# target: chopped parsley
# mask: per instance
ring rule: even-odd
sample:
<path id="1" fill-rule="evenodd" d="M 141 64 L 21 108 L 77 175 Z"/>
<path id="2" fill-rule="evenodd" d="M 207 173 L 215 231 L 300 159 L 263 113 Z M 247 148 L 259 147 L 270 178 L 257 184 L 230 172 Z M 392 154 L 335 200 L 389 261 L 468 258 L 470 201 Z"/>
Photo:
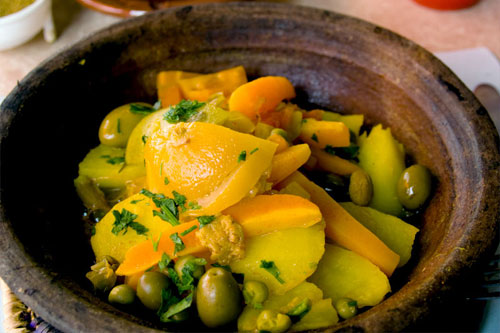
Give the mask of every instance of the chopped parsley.
<path id="1" fill-rule="evenodd" d="M 194 210 L 200 209 L 201 207 L 196 201 L 192 201 L 188 203 L 188 205 L 189 209 Z"/>
<path id="2" fill-rule="evenodd" d="M 119 157 L 121 156 L 116 157 L 112 157 L 109 155 L 102 155 L 101 158 L 103 158 L 107 159 L 106 162 L 106 163 L 114 165 L 117 164 L 121 164 L 125 162 L 125 157 Z"/>
<path id="3" fill-rule="evenodd" d="M 157 110 L 153 107 L 152 107 L 145 105 L 132 103 L 131 105 L 130 103 L 130 107 L 129 111 L 132 113 L 146 115 L 148 115 Z"/>
<path id="4" fill-rule="evenodd" d="M 139 223 L 134 221 L 137 217 L 137 215 L 132 213 L 129 211 L 123 208 L 121 213 L 117 210 L 113 210 L 113 214 L 115 219 L 112 230 L 111 230 L 113 234 L 118 235 L 122 231 L 124 231 L 122 235 L 127 233 L 129 227 L 136 231 L 137 235 L 142 235 L 150 231 L 145 226 Z"/>
<path id="5" fill-rule="evenodd" d="M 175 200 L 170 198 L 166 198 L 163 194 L 155 194 L 145 189 L 141 189 L 140 193 L 152 199 L 152 200 L 159 209 L 160 207 L 160 211 L 154 210 L 153 212 L 153 216 L 158 216 L 163 220 L 169 223 L 173 226 L 179 225 L 178 214 L 178 210 Z"/>
<path id="6" fill-rule="evenodd" d="M 184 211 L 186 210 L 185 205 L 187 199 L 186 198 L 184 195 L 182 195 L 175 191 L 172 191 L 172 193 L 174 197 L 174 201 L 177 206 L 181 207 L 181 210 Z"/>
<path id="7" fill-rule="evenodd" d="M 166 270 L 168 267 L 171 261 L 171 259 L 168 254 L 164 253 L 163 252 L 161 259 L 158 263 L 158 268 L 159 266 L 160 271 Z"/>
<path id="8" fill-rule="evenodd" d="M 332 155 L 335 155 L 341 158 L 349 160 L 352 160 L 356 158 L 359 152 L 359 148 L 360 147 L 355 144 L 351 143 L 348 147 L 339 147 L 335 148 L 330 145 L 326 145 L 324 149 L 324 151 Z"/>
<path id="9" fill-rule="evenodd" d="M 186 100 L 181 100 L 177 105 L 170 107 L 168 111 L 165 113 L 164 118 L 167 122 L 173 124 L 173 123 L 184 122 L 188 121 L 190 117 L 197 113 L 198 109 L 205 105 L 205 103 L 196 101 Z"/>
<path id="10" fill-rule="evenodd" d="M 319 142 L 318 139 L 317 135 L 315 134 L 317 133 L 313 133 L 311 137 L 312 140 L 316 142 Z"/>
<path id="11" fill-rule="evenodd" d="M 245 150 L 241 151 L 241 152 L 238 157 L 238 161 L 237 159 L 238 163 L 239 163 L 246 160 L 246 158 L 247 154 Z"/>
<path id="12" fill-rule="evenodd" d="M 260 149 L 257 147 L 255 148 L 251 151 L 250 150 L 250 155 L 251 155 L 258 151 Z"/>
<path id="13" fill-rule="evenodd" d="M 143 135 L 142 137 L 142 141 L 145 145 L 146 144 L 148 137 L 147 135 Z"/>
<path id="14" fill-rule="evenodd" d="M 184 236 L 185 236 L 196 229 L 197 229 L 197 226 L 195 225 L 191 227 L 180 233 L 182 234 L 179 235 Z"/>
<path id="15" fill-rule="evenodd" d="M 174 315 L 179 313 L 188 308 L 192 305 L 193 299 L 193 292 L 190 293 L 190 294 L 181 300 L 176 303 L 172 304 L 168 307 L 168 310 L 160 314 L 160 321 L 165 322 L 172 322 L 176 320 L 171 319 Z M 162 292 L 162 298 L 163 296 L 163 290 Z"/>
<path id="16" fill-rule="evenodd" d="M 215 220 L 215 216 L 213 215 L 208 215 L 210 216 L 204 215 L 206 216 L 201 216 L 197 217 L 198 222 L 199 220 L 200 225 L 200 229 L 209 224 Z"/>
<path id="17" fill-rule="evenodd" d="M 262 268 L 269 272 L 272 276 L 273 275 L 280 284 L 284 284 L 285 282 L 280 276 L 280 272 L 276 265 L 275 265 L 273 261 L 269 261 L 261 260 L 260 268 Z"/>
<path id="18" fill-rule="evenodd" d="M 169 179 L 166 177 L 164 177 L 164 184 L 167 185 L 170 183 Z"/>
<path id="19" fill-rule="evenodd" d="M 218 263 L 214 263 L 210 265 L 213 267 L 217 267 L 222 268 L 229 272 L 232 272 L 231 267 L 228 265 L 222 265 Z"/>
<path id="20" fill-rule="evenodd" d="M 347 305 L 351 307 L 357 307 L 357 302 L 356 300 L 352 300 L 348 302 Z"/>
<path id="21" fill-rule="evenodd" d="M 119 117 L 117 120 L 117 133 L 119 133 L 120 135 L 121 131 L 121 120 Z"/>
<path id="22" fill-rule="evenodd" d="M 181 250 L 185 249 L 185 246 L 181 238 L 180 239 L 178 232 L 174 233 L 169 236 L 175 245 L 174 250 L 174 255 L 178 252 L 183 251 Z"/>
<path id="23" fill-rule="evenodd" d="M 136 199 L 138 200 L 133 200 L 129 203 L 133 204 L 137 204 L 139 202 L 143 201 L 143 199 Z"/>
<path id="24" fill-rule="evenodd" d="M 157 240 L 158 241 L 154 241 L 154 240 L 155 239 L 151 238 L 153 246 L 154 251 L 156 252 L 158 251 L 158 247 L 161 237 L 162 233 L 161 232 Z"/>

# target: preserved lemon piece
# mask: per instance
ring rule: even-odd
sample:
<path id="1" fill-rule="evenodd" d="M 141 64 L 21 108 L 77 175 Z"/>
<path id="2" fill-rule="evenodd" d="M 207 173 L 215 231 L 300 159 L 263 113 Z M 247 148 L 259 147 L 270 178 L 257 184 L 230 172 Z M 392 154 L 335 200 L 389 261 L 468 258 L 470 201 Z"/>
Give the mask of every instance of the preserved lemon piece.
<path id="1" fill-rule="evenodd" d="M 237 132 L 221 126 L 202 122 L 185 123 L 181 122 L 165 129 L 155 132 L 147 142 L 145 148 L 145 152 L 148 188 L 153 192 L 160 193 L 170 196 L 175 191 L 185 196 L 188 202 L 197 203 L 197 210 L 187 210 L 183 215 L 213 215 L 236 203 L 249 194 L 250 190 L 255 186 L 263 174 L 269 170 L 277 145 L 270 141 L 257 138 L 251 135 Z"/>

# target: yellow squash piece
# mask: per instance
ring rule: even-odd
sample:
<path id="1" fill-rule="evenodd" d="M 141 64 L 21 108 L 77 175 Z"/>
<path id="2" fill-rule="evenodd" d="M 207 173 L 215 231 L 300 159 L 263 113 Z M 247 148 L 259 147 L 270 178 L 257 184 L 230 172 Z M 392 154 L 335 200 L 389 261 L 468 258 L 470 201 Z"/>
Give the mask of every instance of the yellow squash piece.
<path id="1" fill-rule="evenodd" d="M 317 270 L 308 280 L 317 285 L 324 293 L 325 297 L 329 297 L 335 302 L 341 298 L 350 298 L 357 301 L 358 307 L 373 306 L 381 302 L 386 294 L 391 290 L 387 276 L 381 272 L 379 268 L 366 259 L 349 250 L 344 249 L 339 246 L 330 244 L 325 244 L 325 253 L 318 266 Z"/>
<path id="2" fill-rule="evenodd" d="M 122 148 L 117 148 L 104 145 L 101 144 L 90 151 L 79 165 L 79 176 L 86 176 L 93 180 L 98 186 L 100 188 L 104 190 L 109 189 L 125 189 L 127 182 L 143 176 L 145 172 L 143 164 L 139 166 L 129 165 L 125 165 L 125 150 Z"/>
<path id="3" fill-rule="evenodd" d="M 349 129 L 351 131 L 357 136 L 359 135 L 360 129 L 363 124 L 364 120 L 364 116 L 361 114 L 344 115 L 337 113 L 328 111 L 324 111 L 322 115 L 322 120 L 327 121 L 338 121 L 344 123 Z"/>
<path id="4" fill-rule="evenodd" d="M 183 78 L 179 80 L 179 86 L 185 99 L 200 101 L 207 101 L 213 94 L 221 92 L 223 93 L 225 97 L 229 97 L 235 89 L 244 84 L 247 83 L 247 78 L 245 70 L 242 65 L 214 73 L 201 75 L 189 78 Z"/>
<path id="5" fill-rule="evenodd" d="M 110 256 L 121 262 L 124 260 L 126 252 L 133 246 L 149 239 L 157 240 L 160 234 L 173 227 L 158 217 L 153 216 L 153 211 L 156 207 L 151 199 L 141 194 L 136 194 L 115 205 L 95 227 L 95 233 L 91 238 L 91 243 L 93 251 L 97 258 L 106 255 Z M 112 211 L 117 211 L 121 213 L 123 208 L 138 217 L 134 221 L 146 227 L 149 230 L 143 235 L 138 234 L 135 230 L 129 227 L 126 230 L 120 231 L 117 235 L 112 232 L 116 219 Z"/>
<path id="6" fill-rule="evenodd" d="M 370 206 L 380 211 L 393 215 L 399 215 L 402 209 L 402 205 L 399 201 L 397 194 L 397 183 L 399 178 L 405 167 L 405 154 L 402 145 L 393 138 L 390 129 L 383 129 L 381 124 L 373 127 L 369 135 L 362 142 L 358 156 L 360 166 L 370 175 L 373 185 L 373 197 L 370 203 Z"/>
<path id="7" fill-rule="evenodd" d="M 347 202 L 345 203 L 341 203 L 342 207 L 348 211 L 352 216 L 370 230 L 392 250 L 400 256 L 400 261 L 398 267 L 405 265 L 410 260 L 412 248 L 415 238 L 415 236 L 419 229 L 409 224 L 394 216 L 380 212 L 372 208 L 359 206 L 351 202 Z"/>
<path id="8" fill-rule="evenodd" d="M 324 233 L 324 223 L 320 223 L 308 228 L 294 228 L 282 230 L 251 238 L 246 241 L 245 258 L 230 264 L 232 271 L 236 273 L 243 273 L 246 280 L 256 280 L 265 283 L 271 293 L 280 295 L 300 284 L 315 271 L 317 263 L 323 255 L 325 238 Z M 269 271 L 261 266 L 266 264 L 262 261 L 273 264 L 279 271 L 279 277 Z"/>
<path id="9" fill-rule="evenodd" d="M 301 140 L 316 148 L 323 149 L 327 146 L 336 147 L 347 147 L 350 143 L 350 135 L 349 130 L 345 124 L 341 122 L 319 121 L 310 118 L 303 121 L 301 131 L 299 136 Z"/>
<path id="10" fill-rule="evenodd" d="M 284 188 L 290 183 L 295 182 L 302 186 L 311 196 L 311 201 L 319 207 L 326 224 L 325 232 L 327 237 L 344 247 L 351 250 L 368 259 L 379 267 L 383 272 L 389 276 L 393 273 L 399 262 L 399 255 L 394 252 L 370 231 L 355 219 L 320 187 L 309 180 L 299 172 L 295 172 L 281 183 L 277 185 L 278 189 Z"/>
<path id="11" fill-rule="evenodd" d="M 222 214 L 229 215 L 237 222 L 242 225 L 246 237 L 250 237 L 288 228 L 306 228 L 321 221 L 321 214 L 319 208 L 311 202 L 301 197 L 287 194 L 276 194 L 272 195 L 258 195 L 252 198 L 245 199 L 233 206 L 226 209 Z"/>
<path id="12" fill-rule="evenodd" d="M 148 188 L 155 193 L 163 193 L 171 198 L 173 190 L 187 197 L 188 202 L 197 202 L 201 208 L 194 210 L 188 210 L 184 214 L 194 216 L 215 214 L 236 203 L 246 196 L 254 188 L 265 171 L 269 170 L 276 147 L 275 143 L 231 130 L 222 126 L 206 123 L 195 122 L 191 123 L 179 123 L 166 129 L 155 132 L 146 144 L 145 149 Z"/>

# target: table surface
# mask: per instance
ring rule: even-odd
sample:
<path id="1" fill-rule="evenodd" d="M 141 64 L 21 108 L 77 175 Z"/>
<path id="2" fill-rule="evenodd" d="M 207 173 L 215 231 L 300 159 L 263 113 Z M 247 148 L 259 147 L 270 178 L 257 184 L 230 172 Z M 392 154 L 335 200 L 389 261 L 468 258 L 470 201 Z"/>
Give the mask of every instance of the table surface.
<path id="1" fill-rule="evenodd" d="M 467 9 L 452 11 L 442 11 L 430 9 L 419 5 L 411 0 L 300 0 L 283 1 L 276 0 L 275 2 L 284 2 L 304 5 L 326 9 L 353 16 L 369 21 L 394 31 L 418 43 L 432 52 L 447 51 L 483 46 L 488 48 L 500 58 L 500 1 L 496 0 L 482 0 L 476 5 Z M 73 0 L 53 0 L 53 12 L 58 38 L 54 43 L 49 44 L 44 41 L 41 33 L 27 43 L 15 49 L 0 52 L 0 96 L 6 96 L 20 80 L 43 60 L 83 38 L 104 27 L 117 22 L 122 19 L 92 11 L 82 7 Z"/>

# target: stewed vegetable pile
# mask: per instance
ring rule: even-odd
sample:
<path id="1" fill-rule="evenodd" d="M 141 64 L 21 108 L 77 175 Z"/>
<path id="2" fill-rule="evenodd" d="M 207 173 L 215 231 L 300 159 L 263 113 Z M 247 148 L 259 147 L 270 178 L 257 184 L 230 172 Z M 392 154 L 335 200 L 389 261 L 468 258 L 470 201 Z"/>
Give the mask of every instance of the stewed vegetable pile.
<path id="1" fill-rule="evenodd" d="M 295 89 L 286 77 L 268 76 L 248 82 L 244 68 L 239 66 L 210 74 L 202 74 L 179 71 L 160 72 L 157 77 L 158 101 L 155 105 L 140 102 L 123 105 L 111 111 L 102 122 L 99 132 L 100 145 L 90 151 L 80 164 L 75 186 L 87 210 L 87 221 L 92 225 L 90 241 L 97 260 L 87 275 L 96 291 L 118 306 L 134 309 L 144 307 L 157 314 L 159 322 L 179 324 L 198 322 L 206 327 L 245 331 L 281 332 L 327 327 L 381 302 L 391 290 L 389 279 L 395 269 L 408 263 L 418 228 L 404 221 L 422 211 L 431 193 L 431 176 L 427 168 L 419 164 L 408 165 L 404 147 L 380 124 L 367 130 L 361 114 L 344 115 L 320 109 L 305 110 L 289 101 L 295 97 Z"/>

